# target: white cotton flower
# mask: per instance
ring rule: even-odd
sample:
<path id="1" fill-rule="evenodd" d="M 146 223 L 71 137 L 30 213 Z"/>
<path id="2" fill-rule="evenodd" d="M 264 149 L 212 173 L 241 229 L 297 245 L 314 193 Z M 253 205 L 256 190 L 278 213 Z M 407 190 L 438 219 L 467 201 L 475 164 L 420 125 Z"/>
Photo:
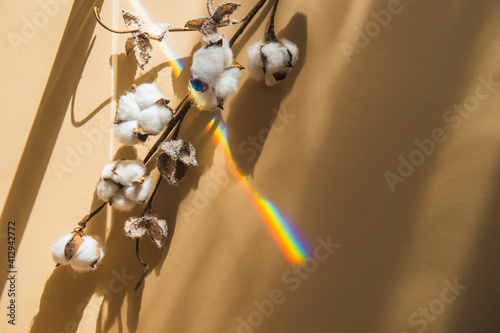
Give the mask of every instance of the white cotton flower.
<path id="1" fill-rule="evenodd" d="M 95 264 L 99 262 L 103 256 L 104 252 L 102 248 L 99 244 L 94 238 L 89 236 L 83 235 L 82 237 L 83 241 L 70 260 L 71 266 L 75 271 L 80 272 L 84 272 L 89 271 L 95 269 Z"/>
<path id="2" fill-rule="evenodd" d="M 116 168 L 115 172 L 117 176 L 117 180 L 120 184 L 125 185 L 129 185 L 133 182 L 140 182 L 142 177 L 146 174 L 146 168 L 143 162 L 138 160 L 120 160 Z"/>
<path id="3" fill-rule="evenodd" d="M 143 142 L 139 138 L 135 132 L 137 131 L 139 125 L 137 120 L 132 120 L 130 121 L 126 121 L 118 123 L 114 125 L 115 135 L 118 140 L 122 143 L 126 145 L 134 145 Z"/>
<path id="4" fill-rule="evenodd" d="M 135 202 L 144 202 L 148 199 L 151 192 L 152 186 L 152 180 L 151 176 L 146 176 L 143 183 L 133 183 L 130 185 L 123 187 L 123 191 L 127 199 L 131 200 Z"/>
<path id="5" fill-rule="evenodd" d="M 132 210 L 135 206 L 136 202 L 133 201 L 128 199 L 122 191 L 121 190 L 118 194 L 112 197 L 112 207 L 120 211 L 128 211 Z"/>
<path id="6" fill-rule="evenodd" d="M 207 45 L 220 43 L 219 44 L 223 43 L 220 47 L 224 52 L 224 67 L 228 67 L 233 61 L 234 60 L 232 51 L 227 40 L 222 34 L 218 33 L 213 33 L 215 34 L 210 35 L 210 40 L 207 44 Z"/>
<path id="7" fill-rule="evenodd" d="M 96 192 L 99 199 L 104 200 L 102 201 L 107 201 L 118 193 L 120 189 L 118 185 L 113 181 L 110 179 L 101 179 L 97 186 Z"/>
<path id="8" fill-rule="evenodd" d="M 298 55 L 299 51 L 298 46 L 292 42 L 288 40 L 283 38 L 282 40 L 281 38 L 281 43 L 286 47 L 292 56 L 291 63 L 293 67 L 296 63 L 298 59 Z"/>
<path id="9" fill-rule="evenodd" d="M 224 70 L 226 61 L 225 63 L 226 54 L 222 46 L 214 45 L 199 49 L 193 56 L 193 63 L 191 69 L 193 75 L 209 85 L 211 85 L 215 83 Z"/>
<path id="10" fill-rule="evenodd" d="M 152 83 L 146 83 L 140 85 L 136 87 L 135 96 L 136 101 L 141 110 L 143 110 L 149 107 L 154 104 L 159 100 L 164 98 L 163 96 L 156 86 Z"/>
<path id="11" fill-rule="evenodd" d="M 138 119 L 141 129 L 149 134 L 156 135 L 160 133 L 165 128 L 172 117 L 172 111 L 165 106 L 156 104 L 153 105 L 144 110 L 140 112 Z"/>
<path id="12" fill-rule="evenodd" d="M 65 249 L 66 245 L 73 236 L 72 232 L 59 238 L 53 242 L 51 250 L 52 250 L 52 255 L 54 262 L 59 265 L 65 265 L 69 264 L 69 261 L 66 261 L 65 254 Z"/>
<path id="13" fill-rule="evenodd" d="M 260 48 L 265 43 L 261 41 L 253 44 L 248 48 L 248 62 L 247 67 L 252 77 L 257 80 L 260 81 L 264 80 L 264 74 L 262 60 L 260 54 Z"/>
<path id="14" fill-rule="evenodd" d="M 298 58 L 298 47 L 293 43 L 285 39 L 283 44 L 277 41 L 263 42 L 258 42 L 252 45 L 248 50 L 248 68 L 252 76 L 259 81 L 264 80 L 267 86 L 271 86 L 276 84 L 285 79 L 289 72 L 295 64 Z"/>
<path id="15" fill-rule="evenodd" d="M 110 179 L 117 183 L 118 179 L 116 172 L 116 166 L 117 162 L 115 161 L 113 162 L 107 163 L 104 167 L 101 173 L 101 178 L 106 179 Z"/>
<path id="16" fill-rule="evenodd" d="M 120 97 L 117 110 L 116 121 L 120 121 L 120 122 L 132 120 L 136 120 L 139 114 L 140 110 L 139 106 L 136 101 L 134 94 L 135 93 L 129 92 L 124 95 Z"/>
<path id="17" fill-rule="evenodd" d="M 237 91 L 237 86 L 239 79 L 241 76 L 241 69 L 237 67 L 232 67 L 234 68 L 229 68 L 225 70 L 222 74 L 220 78 L 215 85 L 214 90 L 215 88 L 215 94 L 218 98 L 225 99 L 229 95 Z"/>

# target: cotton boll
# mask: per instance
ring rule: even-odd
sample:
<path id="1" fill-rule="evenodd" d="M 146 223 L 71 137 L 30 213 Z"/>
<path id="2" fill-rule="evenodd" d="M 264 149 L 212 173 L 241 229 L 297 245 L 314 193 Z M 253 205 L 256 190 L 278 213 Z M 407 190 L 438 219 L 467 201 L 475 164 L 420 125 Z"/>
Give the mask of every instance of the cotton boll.
<path id="1" fill-rule="evenodd" d="M 275 85 L 285 79 L 288 73 L 290 72 L 292 68 L 290 67 L 284 67 L 281 71 L 277 72 L 270 72 L 266 73 L 265 78 L 265 83 L 267 87 Z"/>
<path id="2" fill-rule="evenodd" d="M 95 264 L 100 261 L 104 254 L 102 248 L 97 241 L 93 238 L 89 236 L 84 235 L 82 243 L 74 255 L 70 262 L 73 269 L 78 272 L 82 272 L 89 271 L 95 269 Z"/>
<path id="3" fill-rule="evenodd" d="M 167 125 L 172 117 L 172 111 L 168 108 L 164 106 L 155 104 L 140 112 L 138 120 L 139 120 L 139 124 L 144 131 L 150 134 L 155 135 L 159 134 Z"/>
<path id="4" fill-rule="evenodd" d="M 216 96 L 220 98 L 225 99 L 228 95 L 237 91 L 237 86 L 239 79 L 241 76 L 241 69 L 237 67 L 233 67 L 235 68 L 230 68 L 225 70 L 218 81 L 215 86 L 215 92 Z"/>
<path id="5" fill-rule="evenodd" d="M 281 42 L 288 50 L 292 56 L 291 63 L 293 67 L 296 63 L 298 59 L 298 52 L 299 54 L 298 46 L 292 42 L 286 39 L 282 39 Z"/>
<path id="6" fill-rule="evenodd" d="M 132 210 L 135 206 L 136 204 L 137 203 L 126 198 L 124 192 L 120 192 L 112 198 L 112 207 L 120 211 L 128 211 Z"/>
<path id="7" fill-rule="evenodd" d="M 138 120 L 130 120 L 132 121 L 127 121 L 119 123 L 114 125 L 115 135 L 118 140 L 122 143 L 126 145 L 134 145 L 142 142 L 137 136 L 134 132 L 138 127 Z"/>
<path id="8" fill-rule="evenodd" d="M 117 111 L 117 115 L 116 120 L 121 121 L 125 121 L 134 120 L 138 117 L 140 110 L 139 106 L 136 101 L 134 94 L 135 93 L 130 92 L 120 97 Z"/>
<path id="9" fill-rule="evenodd" d="M 54 262 L 61 265 L 65 265 L 69 264 L 69 260 L 67 263 L 65 256 L 65 247 L 69 240 L 72 238 L 73 234 L 69 233 L 59 238 L 53 242 L 51 250 L 52 250 L 52 255 Z"/>
<path id="10" fill-rule="evenodd" d="M 198 108 L 203 111 L 209 111 L 214 110 L 217 106 L 217 98 L 215 94 L 214 89 L 210 87 L 204 92 L 196 91 L 192 86 L 191 81 L 189 85 L 189 90 Z"/>
<path id="11" fill-rule="evenodd" d="M 136 89 L 135 94 L 135 98 L 137 103 L 141 110 L 148 108 L 160 99 L 164 98 L 163 96 L 156 86 L 152 83 L 147 83 L 139 85 Z"/>
<path id="12" fill-rule="evenodd" d="M 248 49 L 248 63 L 247 67 L 252 77 L 257 80 L 260 81 L 264 80 L 264 75 L 262 59 L 260 53 L 260 49 L 264 42 L 258 42 L 251 45 Z"/>
<path id="13" fill-rule="evenodd" d="M 96 191 L 97 195 L 100 199 L 104 201 L 108 201 L 109 199 L 117 194 L 119 190 L 119 186 L 114 182 L 112 180 L 102 179 L 100 179 L 102 180 L 98 183 Z"/>
<path id="14" fill-rule="evenodd" d="M 118 180 L 116 173 L 112 170 L 115 170 L 117 162 L 118 161 L 114 161 L 114 162 L 107 163 L 104 167 L 101 173 L 101 178 L 105 179 L 108 178 L 109 178 L 114 181 L 117 182 Z"/>
<path id="15" fill-rule="evenodd" d="M 220 46 L 224 52 L 224 67 L 228 67 L 233 61 L 234 60 L 232 51 L 227 40 L 222 34 L 218 33 L 213 33 L 215 34 L 210 35 L 210 41 L 206 44 L 211 44 L 216 43 L 222 40 L 222 46 Z"/>
<path id="16" fill-rule="evenodd" d="M 123 191 L 127 199 L 137 202 L 145 202 L 148 198 L 151 192 L 152 186 L 152 180 L 150 176 L 144 178 L 145 179 L 143 183 L 134 183 L 123 188 Z"/>
<path id="17" fill-rule="evenodd" d="M 133 182 L 141 181 L 141 178 L 146 174 L 146 168 L 142 161 L 136 160 L 123 160 L 119 162 L 119 163 L 115 171 L 117 175 L 117 179 L 120 184 L 125 185 L 129 185 Z"/>
<path id="18" fill-rule="evenodd" d="M 193 59 L 193 63 L 191 69 L 192 73 L 197 77 L 203 81 L 210 85 L 215 83 L 224 70 L 225 66 L 225 60 L 226 54 L 223 48 L 219 46 L 213 45 L 206 48 L 202 48 L 195 52 Z"/>
<path id="19" fill-rule="evenodd" d="M 286 48 L 280 44 L 275 42 L 271 42 L 264 45 L 261 49 L 262 54 L 265 58 L 265 65 L 266 73 L 275 73 L 280 71 L 285 68 L 289 65 L 289 57 L 288 52 Z"/>

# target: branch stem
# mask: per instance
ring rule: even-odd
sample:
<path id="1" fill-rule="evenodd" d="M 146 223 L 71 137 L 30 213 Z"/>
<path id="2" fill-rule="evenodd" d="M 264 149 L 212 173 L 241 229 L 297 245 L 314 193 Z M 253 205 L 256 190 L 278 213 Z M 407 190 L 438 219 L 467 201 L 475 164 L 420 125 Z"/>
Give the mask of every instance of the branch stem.
<path id="1" fill-rule="evenodd" d="M 159 148 L 162 143 L 166 140 L 174 128 L 177 126 L 174 136 L 176 138 L 184 117 L 193 105 L 194 103 L 190 93 L 188 93 L 175 110 L 174 116 L 160 137 L 151 148 L 148 152 L 143 161 L 145 165 L 152 158 Z M 248 25 L 253 19 L 260 9 L 261 9 L 268 0 L 259 0 L 253 8 L 249 12 L 242 21 L 242 25 L 240 27 L 232 37 L 229 43 L 231 48 L 233 45 L 245 30 Z M 78 224 L 78 230 L 83 231 L 86 227 L 87 223 L 109 203 L 104 201 L 104 203 L 82 219 Z M 101 26 L 110 31 L 116 33 L 129 33 L 138 32 L 138 30 L 118 31 L 108 28 L 101 20 L 99 13 L 99 8 L 94 7 L 94 15 Z M 147 267 L 136 287 L 137 290 L 149 267 L 140 258 L 138 250 L 138 240 L 137 243 L 137 254 L 140 262 Z M 161 179 L 160 179 L 157 184 L 155 189 L 149 200 L 152 202 L 153 199 Z M 189 29 L 184 29 L 182 28 L 178 30 L 170 29 L 170 31 L 192 31 Z M 275 12 L 278 1 L 275 4 L 274 12 Z M 150 208 L 151 203 L 148 202 Z"/>
<path id="2" fill-rule="evenodd" d="M 143 265 L 145 268 L 143 272 L 136 285 L 134 290 L 137 290 L 140 286 L 146 275 L 149 269 L 149 264 L 143 261 L 140 255 L 139 245 L 140 239 L 141 238 L 137 238 L 136 241 L 136 254 L 137 258 L 141 265 Z"/>
<path id="3" fill-rule="evenodd" d="M 229 42 L 229 46 L 232 47 L 233 45 L 240 36 L 244 31 L 248 25 L 252 20 L 257 13 L 263 6 L 267 1 L 268 0 L 259 0 L 259 2 L 254 6 L 243 20 L 242 19 L 243 23 L 237 31 L 233 36 Z"/>
<path id="4" fill-rule="evenodd" d="M 267 31 L 265 34 L 265 41 L 268 42 L 274 41 L 278 41 L 278 40 L 275 34 L 275 28 L 274 24 L 275 20 L 275 16 L 277 9 L 279 1 L 280 0 L 276 0 L 274 5 L 273 8 L 270 19 L 270 23 Z"/>

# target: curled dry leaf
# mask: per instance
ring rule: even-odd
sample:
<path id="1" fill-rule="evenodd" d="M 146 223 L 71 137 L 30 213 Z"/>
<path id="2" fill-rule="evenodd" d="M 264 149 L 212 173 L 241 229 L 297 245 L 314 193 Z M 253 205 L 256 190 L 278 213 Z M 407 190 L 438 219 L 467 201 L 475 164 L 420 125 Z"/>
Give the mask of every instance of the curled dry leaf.
<path id="1" fill-rule="evenodd" d="M 146 216 L 140 217 L 132 217 L 127 220 L 125 224 L 124 229 L 126 236 L 133 238 L 140 238 L 147 233 L 155 245 L 161 249 L 163 249 L 168 235 L 168 229 L 167 225 L 166 220 L 160 219 L 154 216 L 147 214 Z"/>
<path id="2" fill-rule="evenodd" d="M 127 39 L 125 47 L 127 55 L 133 50 L 138 64 L 143 70 L 145 65 L 146 65 L 151 57 L 152 46 L 149 40 L 152 39 L 159 41 L 163 39 L 164 35 L 169 32 L 170 25 L 166 23 L 154 24 L 147 26 L 137 13 L 124 10 L 122 10 L 122 14 L 125 24 L 129 30 L 139 30 L 132 33 L 134 35 Z"/>
<path id="3" fill-rule="evenodd" d="M 210 40 L 210 36 L 217 32 L 217 28 L 229 25 L 240 22 L 241 21 L 235 20 L 231 20 L 228 18 L 240 5 L 237 3 L 225 3 L 216 8 L 215 9 L 214 0 L 207 0 L 207 7 L 209 15 L 208 17 L 199 17 L 189 20 L 185 25 L 186 28 L 194 29 L 199 30 L 204 40 L 207 44 Z"/>
<path id="4" fill-rule="evenodd" d="M 162 152 L 159 156 L 157 162 L 157 167 L 164 178 L 166 178 L 170 185 L 177 185 L 183 178 L 187 172 L 189 166 L 198 166 L 197 162 L 195 158 L 195 149 L 191 143 L 180 139 L 166 142 L 161 145 Z"/>

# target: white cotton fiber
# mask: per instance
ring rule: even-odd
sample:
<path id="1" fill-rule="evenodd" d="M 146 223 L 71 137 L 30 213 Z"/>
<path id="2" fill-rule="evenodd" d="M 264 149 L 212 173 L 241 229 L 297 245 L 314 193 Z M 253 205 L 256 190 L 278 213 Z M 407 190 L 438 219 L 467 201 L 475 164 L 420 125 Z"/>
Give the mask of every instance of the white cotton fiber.
<path id="1" fill-rule="evenodd" d="M 261 49 L 261 51 L 267 61 L 265 62 L 266 73 L 274 73 L 279 72 L 288 66 L 289 61 L 289 57 L 287 49 L 283 46 L 278 43 L 268 43 L 264 45 Z"/>
<path id="2" fill-rule="evenodd" d="M 113 171 L 115 168 L 117 161 L 115 161 L 113 162 L 107 163 L 104 167 L 101 173 L 101 178 L 109 178 L 115 181 L 116 183 L 117 179 L 117 175 Z"/>
<path id="3" fill-rule="evenodd" d="M 237 67 L 233 67 L 235 68 L 230 68 L 225 70 L 216 84 L 214 88 L 216 96 L 220 98 L 225 99 L 228 95 L 237 91 L 237 87 L 238 81 L 241 76 L 241 69 Z"/>
<path id="4" fill-rule="evenodd" d="M 152 180 L 150 176 L 144 178 L 145 179 L 143 183 L 134 183 L 123 188 L 123 191 L 127 199 L 137 202 L 144 202 L 148 199 L 151 192 L 152 186 Z"/>
<path id="5" fill-rule="evenodd" d="M 135 93 L 130 92 L 120 97 L 118 105 L 117 112 L 116 121 L 125 121 L 134 120 L 138 117 L 140 110 L 139 106 L 136 101 L 134 94 Z"/>
<path id="6" fill-rule="evenodd" d="M 299 50 L 298 49 L 297 45 L 290 41 L 286 39 L 282 39 L 281 42 L 288 50 L 292 56 L 292 60 L 291 62 L 293 67 L 295 65 L 298 59 Z"/>
<path id="7" fill-rule="evenodd" d="M 164 106 L 155 104 L 140 112 L 138 120 L 139 120 L 139 124 L 144 131 L 150 134 L 155 135 L 159 134 L 165 128 L 172 117 L 172 111 L 168 108 Z"/>
<path id="8" fill-rule="evenodd" d="M 101 179 L 97 186 L 96 192 L 98 197 L 102 200 L 104 201 L 108 201 L 111 197 L 117 194 L 119 190 L 120 190 L 118 185 L 114 182 L 111 180 Z"/>
<path id="9" fill-rule="evenodd" d="M 224 67 L 228 67 L 233 61 L 234 60 L 232 51 L 227 40 L 222 34 L 218 33 L 213 33 L 215 34 L 210 35 L 210 43 L 216 43 L 221 40 L 222 40 L 222 46 L 220 47 L 224 52 Z"/>
<path id="10" fill-rule="evenodd" d="M 125 185 L 129 185 L 135 181 L 140 181 L 143 176 L 144 176 L 146 172 L 146 168 L 142 161 L 136 160 L 123 160 L 119 162 L 119 163 L 116 169 L 117 179 L 120 184 Z"/>
<path id="11" fill-rule="evenodd" d="M 156 86 L 152 83 L 146 83 L 140 85 L 136 88 L 135 95 L 135 99 L 141 110 L 148 108 L 160 99 L 164 98 L 163 96 Z"/>
<path id="12" fill-rule="evenodd" d="M 138 120 L 132 120 L 130 121 L 122 122 L 114 125 L 115 135 L 118 140 L 122 143 L 126 145 L 133 145 L 143 142 L 134 134 L 134 130 L 138 128 Z"/>
<path id="13" fill-rule="evenodd" d="M 203 81 L 210 85 L 216 82 L 218 78 L 222 73 L 225 67 L 225 52 L 223 48 L 215 45 L 206 48 L 202 48 L 195 52 L 193 59 L 193 63 L 191 69 L 192 73 L 197 77 Z"/>
<path id="14" fill-rule="evenodd" d="M 127 199 L 122 191 L 119 192 L 119 193 L 112 198 L 112 207 L 113 207 L 118 210 L 123 211 L 129 211 L 135 207 L 136 203 L 136 202 Z"/>
<path id="15" fill-rule="evenodd" d="M 192 87 L 191 83 L 189 83 L 189 90 L 198 108 L 203 111 L 210 111 L 216 108 L 217 108 L 217 99 L 213 88 L 209 87 L 205 92 L 200 92 L 196 90 Z"/>
<path id="16" fill-rule="evenodd" d="M 102 248 L 95 239 L 89 236 L 82 235 L 83 241 L 79 248 L 78 248 L 70 262 L 73 269 L 78 272 L 82 272 L 89 271 L 94 269 L 93 265 L 101 259 L 104 254 Z"/>
<path id="17" fill-rule="evenodd" d="M 66 262 L 65 253 L 65 247 L 69 240 L 72 238 L 73 234 L 69 233 L 59 238 L 53 242 L 51 250 L 52 250 L 52 256 L 54 261 L 58 264 L 65 265 L 69 264 L 69 262 Z"/>
<path id="18" fill-rule="evenodd" d="M 247 67 L 252 77 L 257 80 L 260 81 L 264 80 L 264 76 L 263 67 L 262 61 L 260 53 L 260 48 L 263 44 L 263 42 L 258 42 L 251 45 L 248 49 L 248 62 Z"/>

